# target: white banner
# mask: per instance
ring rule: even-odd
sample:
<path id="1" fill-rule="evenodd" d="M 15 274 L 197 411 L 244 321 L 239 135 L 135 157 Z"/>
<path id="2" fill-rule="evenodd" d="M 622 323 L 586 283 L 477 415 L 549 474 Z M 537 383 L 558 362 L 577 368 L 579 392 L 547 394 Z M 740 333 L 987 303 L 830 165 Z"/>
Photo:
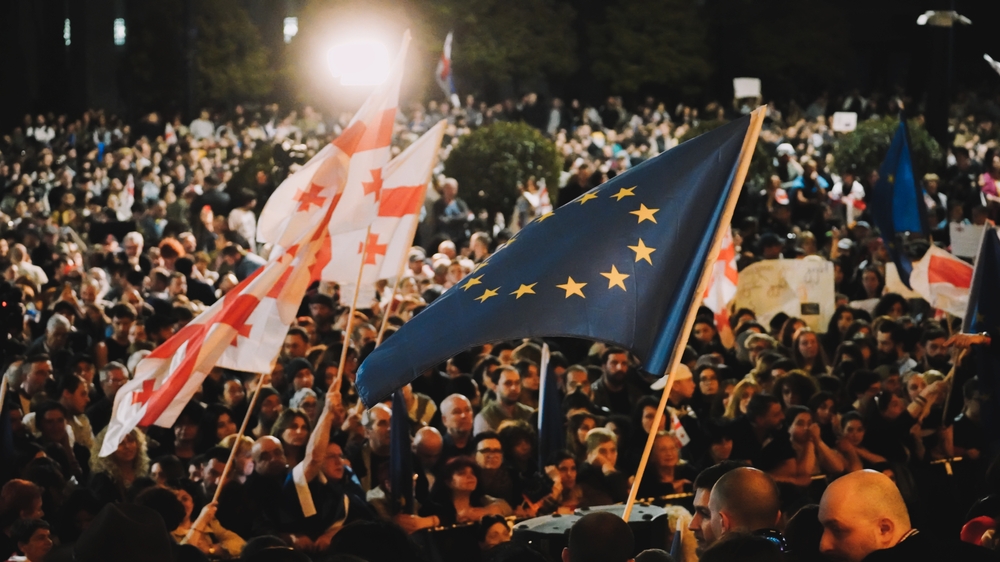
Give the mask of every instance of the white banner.
<path id="1" fill-rule="evenodd" d="M 733 78 L 734 90 L 734 98 L 738 99 L 743 98 L 752 98 L 761 97 L 761 80 L 757 78 L 742 77 L 744 78 Z"/>
<path id="2" fill-rule="evenodd" d="M 858 115 L 854 112 L 834 112 L 832 120 L 832 130 L 836 132 L 850 132 L 855 130 L 857 126 Z"/>
<path id="3" fill-rule="evenodd" d="M 790 316 L 802 318 L 810 328 L 817 332 L 825 332 L 835 309 L 834 271 L 832 262 L 807 259 L 803 260 L 765 260 L 749 266 L 740 272 L 735 304 L 737 309 L 745 307 L 754 310 L 757 316 L 757 321 L 766 326 L 773 316 L 782 311 Z"/>

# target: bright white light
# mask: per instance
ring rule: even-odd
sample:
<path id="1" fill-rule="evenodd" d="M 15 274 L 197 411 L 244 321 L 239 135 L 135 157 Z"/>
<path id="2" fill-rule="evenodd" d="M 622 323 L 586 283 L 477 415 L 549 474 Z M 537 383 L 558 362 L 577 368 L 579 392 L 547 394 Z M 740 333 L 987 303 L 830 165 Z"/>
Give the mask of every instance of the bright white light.
<path id="1" fill-rule="evenodd" d="M 383 83 L 388 77 L 390 62 L 388 51 L 384 45 L 376 41 L 368 40 L 364 41 L 355 41 L 343 43 L 332 48 L 328 53 L 328 61 L 333 78 L 340 78 L 341 85 L 375 85 Z"/>
<path id="2" fill-rule="evenodd" d="M 71 46 L 71 22 L 69 18 L 64 19 L 63 36 L 65 46 Z"/>
<path id="3" fill-rule="evenodd" d="M 298 17 L 286 17 L 283 21 L 284 42 L 287 44 L 297 35 L 299 29 L 298 26 Z"/>
<path id="4" fill-rule="evenodd" d="M 114 36 L 114 44 L 117 46 L 122 46 L 125 44 L 126 36 L 126 29 L 125 20 L 122 18 L 116 18 L 114 21 Z"/>

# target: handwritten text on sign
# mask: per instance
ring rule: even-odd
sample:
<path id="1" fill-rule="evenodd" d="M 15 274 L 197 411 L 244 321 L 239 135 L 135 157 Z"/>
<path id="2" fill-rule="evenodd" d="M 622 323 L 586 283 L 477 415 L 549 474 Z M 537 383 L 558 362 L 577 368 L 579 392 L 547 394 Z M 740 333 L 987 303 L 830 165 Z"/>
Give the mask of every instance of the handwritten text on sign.
<path id="1" fill-rule="evenodd" d="M 766 326 L 777 313 L 782 312 L 790 316 L 802 318 L 815 332 L 825 332 L 835 308 L 834 270 L 832 262 L 807 260 L 766 260 L 749 266 L 740 272 L 735 302 L 736 309 L 747 307 L 755 311 L 758 321 Z"/>

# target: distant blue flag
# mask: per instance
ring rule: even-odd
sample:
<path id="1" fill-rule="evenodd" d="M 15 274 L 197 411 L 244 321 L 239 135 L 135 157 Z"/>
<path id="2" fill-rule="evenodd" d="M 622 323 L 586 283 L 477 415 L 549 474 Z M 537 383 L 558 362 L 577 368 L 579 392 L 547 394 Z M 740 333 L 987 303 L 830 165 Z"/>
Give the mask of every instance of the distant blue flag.
<path id="1" fill-rule="evenodd" d="M 541 378 L 538 419 L 539 453 L 539 470 L 543 475 L 546 464 L 553 453 L 565 447 L 565 431 L 564 422 L 565 418 L 562 413 L 561 398 L 556 376 L 551 367 L 548 343 L 543 346 L 541 363 L 539 367 Z"/>
<path id="2" fill-rule="evenodd" d="M 911 261 L 903 253 L 896 236 L 899 233 L 909 232 L 928 235 L 930 231 L 926 218 L 927 214 L 920 187 L 913 173 L 908 133 L 905 120 L 901 120 L 891 143 L 887 154 L 879 170 L 879 178 L 873 187 L 870 203 L 872 217 L 896 265 L 900 278 L 906 286 L 910 287 L 909 277 L 912 270 Z"/>
<path id="3" fill-rule="evenodd" d="M 525 337 L 574 337 L 603 341 L 630 349 L 643 363 L 643 370 L 660 377 L 667 371 L 675 345 L 687 335 L 681 332 L 717 232 L 738 171 L 745 137 L 753 148 L 758 129 L 745 117 L 682 144 L 627 171 L 527 225 L 512 240 L 406 324 L 370 354 L 358 371 L 356 385 L 361 399 L 370 406 L 433 366 L 464 350 L 486 343 Z"/>
<path id="4" fill-rule="evenodd" d="M 0 481 L 7 482 L 12 478 L 16 477 L 16 473 L 13 460 L 16 456 L 17 452 L 14 445 L 11 418 L 11 405 L 9 397 L 4 397 L 3 401 L 0 405 L 0 459 L 6 459 L 6 461 L 0 464 Z"/>
<path id="5" fill-rule="evenodd" d="M 986 431 L 993 453 L 1000 452 L 1000 329 L 1000 293 L 997 289 L 1000 285 L 1000 241 L 995 228 L 986 227 L 974 271 L 967 310 L 963 323 L 963 332 L 970 333 L 988 332 L 993 339 L 989 346 L 974 346 L 970 358 L 975 362 L 979 385 L 983 397 L 982 412 L 983 426 Z"/>
<path id="6" fill-rule="evenodd" d="M 414 472 L 411 446 L 409 416 L 405 400 L 402 393 L 397 391 L 393 397 L 390 433 L 390 477 L 391 497 L 393 505 L 401 508 L 401 513 L 413 514 L 413 476 Z"/>

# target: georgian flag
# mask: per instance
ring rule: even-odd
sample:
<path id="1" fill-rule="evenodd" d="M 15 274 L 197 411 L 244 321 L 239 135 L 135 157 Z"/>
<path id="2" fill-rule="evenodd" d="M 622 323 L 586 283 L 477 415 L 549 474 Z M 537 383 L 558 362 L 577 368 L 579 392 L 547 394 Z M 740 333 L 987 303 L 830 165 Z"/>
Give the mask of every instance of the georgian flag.
<path id="1" fill-rule="evenodd" d="M 441 57 L 436 68 L 435 79 L 447 98 L 450 99 L 455 107 L 459 107 L 460 103 L 454 83 L 452 69 L 452 48 L 453 32 L 449 32 L 445 40 Z"/>
<path id="2" fill-rule="evenodd" d="M 716 325 L 720 327 L 728 323 L 729 319 L 728 305 L 736 295 L 739 275 L 736 260 L 736 253 L 731 231 L 731 227 L 727 227 L 726 231 L 723 236 L 718 256 L 715 262 L 712 266 L 711 281 L 703 299 L 703 304 L 714 312 Z"/>
<path id="3" fill-rule="evenodd" d="M 369 230 L 351 232 L 333 236 L 331 242 L 331 260 L 323 272 L 323 279 L 337 282 L 340 286 L 340 296 L 346 301 L 352 299 L 359 269 L 364 268 L 361 279 L 359 299 L 374 297 L 374 283 L 381 279 L 394 279 L 399 276 L 401 268 L 406 264 L 433 169 L 438 160 L 438 155 L 447 122 L 443 119 L 384 167 L 377 214 Z"/>
<path id="4" fill-rule="evenodd" d="M 389 159 L 391 142 L 405 57 L 410 37 L 407 31 L 386 82 L 376 88 L 340 136 L 325 147 L 299 170 L 284 181 L 269 199 L 258 220 L 257 241 L 287 248 L 312 228 L 323 214 L 318 211 L 331 201 L 335 208 L 328 229 L 330 235 L 366 229 L 375 217 L 382 184 L 382 168 Z"/>
<path id="5" fill-rule="evenodd" d="M 899 277 L 894 264 L 890 263 L 886 265 L 886 290 L 910 298 L 918 297 L 924 299 L 933 307 L 958 317 L 965 316 L 972 280 L 973 266 L 937 246 L 931 245 L 923 257 L 914 263 L 910 278 L 912 292 L 905 287 Z"/>

